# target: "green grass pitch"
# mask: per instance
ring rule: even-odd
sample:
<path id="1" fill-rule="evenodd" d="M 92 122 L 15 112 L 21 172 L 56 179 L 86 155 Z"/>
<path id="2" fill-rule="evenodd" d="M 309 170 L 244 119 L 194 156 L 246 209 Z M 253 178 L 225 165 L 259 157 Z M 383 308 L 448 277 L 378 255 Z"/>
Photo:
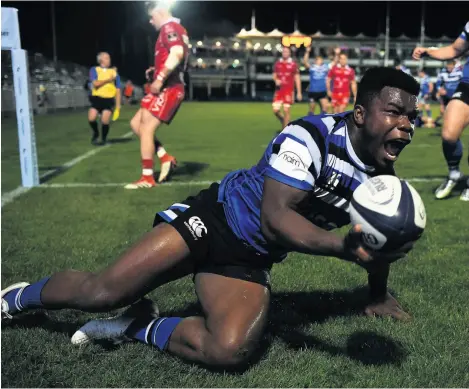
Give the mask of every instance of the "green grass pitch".
<path id="1" fill-rule="evenodd" d="M 269 324 L 256 362 L 243 374 L 215 373 L 186 363 L 141 344 L 133 343 L 110 349 L 97 344 L 77 349 L 70 344 L 70 335 L 93 315 L 71 311 L 29 314 L 15 319 L 11 325 L 1 327 L 2 385 L 10 387 L 430 387 L 468 387 L 469 376 L 469 204 L 459 201 L 457 193 L 448 200 L 436 201 L 431 193 L 447 172 L 441 150 L 440 129 L 417 129 L 413 143 L 402 153 L 396 170 L 402 178 L 423 178 L 431 181 L 412 182 L 424 200 L 428 216 L 426 232 L 407 259 L 392 265 L 389 287 L 414 318 L 408 323 L 366 318 L 360 314 L 366 295 L 366 273 L 357 266 L 334 259 L 294 254 L 273 269 L 273 293 Z M 279 126 L 268 103 L 185 103 L 171 126 L 160 129 L 159 134 L 167 149 L 179 159 L 180 167 L 173 179 L 178 185 L 157 187 L 151 190 L 126 191 L 121 187 L 100 185 L 131 182 L 140 175 L 139 145 L 136 139 L 117 142 L 50 179 L 47 184 L 89 183 L 98 185 L 87 187 L 40 187 L 27 192 L 2 208 L 2 268 L 1 275 L 2 285 L 22 280 L 34 281 L 57 270 L 72 268 L 96 271 L 103 268 L 151 227 L 155 212 L 204 188 L 194 181 L 220 180 L 228 171 L 256 163 Z M 40 172 L 44 173 L 92 149 L 85 111 L 35 117 Z M 164 315 L 181 314 L 198 309 L 191 279 L 187 278 L 157 289 L 152 295 Z M 20 185 L 16 124 L 12 118 L 2 121 L 2 195 Z M 128 122 L 136 107 L 123 109 L 120 120 L 111 127 L 110 138 L 118 138 L 129 131 Z M 304 103 L 293 106 L 292 118 L 306 114 L 307 107 Z M 467 150 L 461 168 L 468 175 Z M 469 144 L 467 130 L 463 140 L 466 148 Z"/>

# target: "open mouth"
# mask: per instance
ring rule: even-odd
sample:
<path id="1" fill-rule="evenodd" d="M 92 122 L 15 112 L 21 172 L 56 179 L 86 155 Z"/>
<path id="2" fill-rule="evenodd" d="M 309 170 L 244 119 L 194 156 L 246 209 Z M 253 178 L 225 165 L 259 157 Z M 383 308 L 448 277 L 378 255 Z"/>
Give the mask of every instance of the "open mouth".
<path id="1" fill-rule="evenodd" d="M 397 159 L 400 153 L 405 147 L 406 145 L 410 143 L 408 140 L 398 138 L 396 139 L 390 140 L 385 142 L 384 145 L 384 149 L 386 153 L 387 159 L 388 159 L 392 161 L 398 160 Z"/>

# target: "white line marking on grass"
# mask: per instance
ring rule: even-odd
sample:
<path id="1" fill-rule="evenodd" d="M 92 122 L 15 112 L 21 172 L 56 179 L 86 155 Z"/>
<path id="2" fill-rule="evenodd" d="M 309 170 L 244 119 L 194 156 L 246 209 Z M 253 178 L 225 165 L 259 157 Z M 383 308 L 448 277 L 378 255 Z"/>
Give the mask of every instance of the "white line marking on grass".
<path id="1" fill-rule="evenodd" d="M 112 187 L 123 187 L 128 183 L 53 183 L 49 184 L 43 184 L 39 186 L 42 188 L 89 188 Z M 215 182 L 218 182 L 215 180 L 206 180 L 201 181 L 179 181 L 169 182 L 159 185 L 165 187 L 174 187 L 189 186 L 193 185 L 195 186 L 210 185 Z M 417 178 L 408 178 L 404 180 L 412 182 L 438 182 L 442 180 L 442 178 Z"/>
<path id="2" fill-rule="evenodd" d="M 413 178 L 402 178 L 406 181 L 411 182 L 439 182 L 443 180 L 445 178 L 439 177 L 441 178 L 420 178 L 417 177 Z"/>
<path id="3" fill-rule="evenodd" d="M 91 187 L 89 188 L 112 187 L 123 187 L 129 183 L 52 183 L 50 184 L 44 184 L 40 185 L 40 188 L 84 188 Z M 158 186 L 164 187 L 177 186 L 188 186 L 195 185 L 193 186 L 209 185 L 217 181 L 211 181 L 198 181 L 172 182 L 168 182 Z"/>
<path id="4" fill-rule="evenodd" d="M 88 158 L 98 153 L 99 152 L 112 146 L 112 144 L 108 144 L 91 150 L 67 162 L 55 169 L 52 169 L 42 174 L 38 179 L 42 180 L 55 174 L 63 170 L 67 170 L 77 164 L 83 160 Z M 21 195 L 27 192 L 33 188 L 28 188 L 20 186 L 15 189 L 2 195 L 1 204 L 1 208 L 14 200 Z M 116 139 L 124 139 L 129 138 L 133 135 L 133 131 L 131 131 Z"/>
<path id="5" fill-rule="evenodd" d="M 11 202 L 16 198 L 32 189 L 33 188 L 28 187 L 24 187 L 20 186 L 13 190 L 4 194 L 1 198 L 1 207 L 2 207 Z"/>

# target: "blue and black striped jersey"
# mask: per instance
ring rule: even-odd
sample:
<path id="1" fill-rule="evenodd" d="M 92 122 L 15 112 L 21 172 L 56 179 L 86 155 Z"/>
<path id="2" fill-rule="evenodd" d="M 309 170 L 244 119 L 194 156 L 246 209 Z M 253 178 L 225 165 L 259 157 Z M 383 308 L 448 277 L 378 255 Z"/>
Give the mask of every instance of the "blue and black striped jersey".
<path id="1" fill-rule="evenodd" d="M 270 246 L 262 234 L 260 218 L 264 179 L 268 177 L 295 188 L 310 192 L 303 203 L 299 204 L 298 212 L 316 225 L 327 230 L 349 224 L 349 206 L 354 190 L 367 179 L 377 174 L 374 167 L 365 165 L 357 156 L 351 144 L 345 119 L 350 112 L 328 115 L 306 116 L 291 123 L 276 137 L 272 140 L 258 164 L 249 169 L 238 170 L 230 173 L 222 180 L 219 191 L 219 202 L 223 203 L 228 224 L 237 237 L 263 254 L 274 252 L 278 253 L 279 248 Z"/>

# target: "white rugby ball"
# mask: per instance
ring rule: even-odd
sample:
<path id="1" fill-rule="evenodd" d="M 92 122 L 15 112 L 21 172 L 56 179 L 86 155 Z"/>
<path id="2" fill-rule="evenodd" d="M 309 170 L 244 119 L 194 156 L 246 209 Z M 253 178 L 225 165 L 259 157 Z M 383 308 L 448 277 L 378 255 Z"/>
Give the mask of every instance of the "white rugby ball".
<path id="1" fill-rule="evenodd" d="M 367 180 L 357 187 L 351 200 L 349 212 L 352 225 L 360 224 L 362 228 L 362 240 L 364 245 L 375 251 L 392 251 L 409 242 L 419 240 L 426 226 L 426 214 L 423 202 L 416 190 L 407 182 L 391 175 L 380 175 Z"/>

